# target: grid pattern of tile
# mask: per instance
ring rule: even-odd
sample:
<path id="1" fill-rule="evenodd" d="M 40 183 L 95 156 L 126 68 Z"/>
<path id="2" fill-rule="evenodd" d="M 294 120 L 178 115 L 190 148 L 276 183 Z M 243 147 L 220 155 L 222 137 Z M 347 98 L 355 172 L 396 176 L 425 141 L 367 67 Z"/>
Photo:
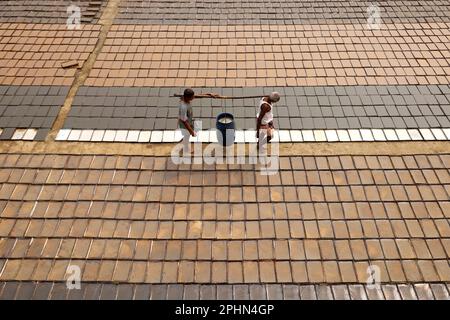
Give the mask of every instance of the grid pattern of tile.
<path id="1" fill-rule="evenodd" d="M 82 281 L 126 283 L 172 283 L 235 284 L 246 283 L 347 284 L 366 283 L 368 265 L 376 265 L 380 267 L 382 283 L 422 283 L 449 282 L 450 227 L 448 222 L 450 211 L 450 155 L 280 157 L 280 171 L 275 175 L 262 177 L 254 165 L 175 165 L 166 157 L 2 154 L 0 158 L 0 177 L 2 184 L 0 191 L 0 281 L 65 281 L 68 264 L 76 264 L 82 269 Z"/>
<path id="2" fill-rule="evenodd" d="M 0 126 L 3 130 L 0 136 L 0 140 L 15 138 L 21 140 L 24 136 L 27 140 L 36 138 L 36 140 L 44 140 L 46 135 L 51 128 L 69 90 L 69 87 L 55 86 L 0 86 Z M 26 129 L 38 129 L 36 136 L 25 135 Z M 17 128 L 23 131 L 23 135 L 19 137 L 18 135 L 14 136 Z"/>
<path id="3" fill-rule="evenodd" d="M 374 2 L 369 1 L 335 0 L 330 1 L 318 0 L 305 0 L 301 1 L 287 0 L 270 1 L 266 0 L 228 0 L 224 1 L 208 0 L 198 0 L 194 1 L 184 0 L 159 0 L 155 1 L 141 0 L 122 0 L 120 7 L 120 14 L 116 19 L 116 23 L 137 24 L 202 24 L 221 25 L 244 24 L 334 24 L 338 23 L 353 24 L 365 24 L 368 16 L 367 7 Z M 420 1 L 414 0 L 382 0 L 377 2 L 383 22 L 390 23 L 449 22 L 450 5 L 447 1 L 431 0 Z"/>
<path id="4" fill-rule="evenodd" d="M 279 91 L 282 97 L 274 109 L 276 128 L 283 130 L 305 130 L 394 129 L 450 128 L 450 85 L 411 86 L 344 86 L 229 88 L 193 88 L 197 92 L 214 92 L 227 96 L 251 96 L 268 94 L 273 91 Z M 82 87 L 78 92 L 64 126 L 68 129 L 131 130 L 175 130 L 178 125 L 179 99 L 171 96 L 182 92 L 184 88 L 142 87 Z M 215 128 L 215 117 L 222 112 L 228 112 L 234 115 L 237 129 L 250 129 L 256 126 L 255 118 L 258 111 L 258 99 L 238 99 L 234 100 L 212 99 L 198 99 L 193 102 L 195 119 L 202 122 L 202 128 L 206 129 Z"/>
<path id="5" fill-rule="evenodd" d="M 425 283 L 411 284 L 393 284 L 381 285 L 379 289 L 372 289 L 362 285 L 322 285 L 269 284 L 235 285 L 195 285 L 171 284 L 167 285 L 155 284 L 120 284 L 98 283 L 83 283 L 80 290 L 68 290 L 65 283 L 57 282 L 0 282 L 0 300 L 48 300 L 78 300 L 82 299 L 91 300 L 103 299 L 108 300 L 166 300 L 249 300 L 317 300 L 381 300 L 385 299 L 394 300 L 449 300 L 449 285 L 439 283 L 429 284 Z"/>
<path id="6" fill-rule="evenodd" d="M 76 72 L 76 68 L 63 68 L 61 64 L 68 61 L 77 61 L 81 67 L 95 47 L 100 29 L 100 25 L 83 25 L 80 30 L 68 30 L 65 24 L 32 24 L 0 23 L 0 85 L 71 85 Z"/>
<path id="7" fill-rule="evenodd" d="M 383 25 L 382 30 L 368 30 L 365 25 L 245 25 L 237 26 L 117 25 L 113 26 L 85 84 L 91 86 L 163 86 L 234 87 L 326 85 L 386 85 L 409 84 L 449 84 L 449 52 L 450 23 L 431 24 Z"/>
<path id="8" fill-rule="evenodd" d="M 68 17 L 67 8 L 71 5 L 76 5 L 80 7 L 82 16 L 81 23 L 95 23 L 99 17 L 104 0 L 74 0 L 70 1 L 64 0 L 8 0 L 2 2 L 0 9 L 0 22 L 15 22 L 38 23 L 65 23 Z"/>

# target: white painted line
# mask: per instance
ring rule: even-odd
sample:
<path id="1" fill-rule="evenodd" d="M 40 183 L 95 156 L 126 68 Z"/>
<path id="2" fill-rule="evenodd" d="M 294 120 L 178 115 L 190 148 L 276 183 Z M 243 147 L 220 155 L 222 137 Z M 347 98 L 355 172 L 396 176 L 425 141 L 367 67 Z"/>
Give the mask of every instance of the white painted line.
<path id="1" fill-rule="evenodd" d="M 411 139 L 411 140 L 418 141 L 423 140 L 423 138 L 420 133 L 419 130 L 415 129 L 407 129 L 407 132 Z M 397 133 L 398 135 L 398 132 Z"/>
<path id="2" fill-rule="evenodd" d="M 88 129 L 86 130 L 82 130 L 80 137 L 80 141 L 91 141 L 92 136 L 93 134 L 93 130 Z"/>
<path id="3" fill-rule="evenodd" d="M 355 142 L 368 141 L 408 141 L 412 140 L 417 141 L 423 140 L 434 141 L 438 140 L 442 141 L 446 140 L 450 140 L 450 128 L 428 128 L 426 129 L 369 129 L 329 130 L 275 130 L 272 141 L 284 143 L 289 142 L 346 142 L 350 141 Z M 152 143 L 179 143 L 182 139 L 182 134 L 180 130 L 158 130 L 154 131 L 124 130 L 60 129 L 55 140 L 62 141 L 91 141 L 143 143 L 151 142 Z M 216 129 L 198 131 L 196 137 L 190 137 L 190 142 L 197 142 L 206 143 L 217 142 L 217 134 Z M 256 130 L 235 130 L 235 143 L 257 143 Z M 33 139 L 37 133 L 37 129 L 16 129 L 11 139 L 16 140 Z"/>
<path id="4" fill-rule="evenodd" d="M 374 137 L 373 137 L 371 129 L 360 129 L 361 136 L 363 141 L 374 141 Z"/>
<path id="5" fill-rule="evenodd" d="M 389 141 L 395 141 L 399 140 L 398 136 L 396 134 L 394 129 L 385 129 L 384 132 L 385 136 L 386 134 L 386 139 Z"/>
<path id="6" fill-rule="evenodd" d="M 424 139 L 425 140 L 430 140 L 428 141 L 435 140 L 435 138 L 432 133 L 430 129 L 419 129 L 420 132 Z"/>
<path id="7" fill-rule="evenodd" d="M 289 132 L 289 130 L 278 130 L 279 138 L 279 142 L 291 142 L 291 138 Z"/>
<path id="8" fill-rule="evenodd" d="M 245 136 L 245 142 L 248 143 L 256 143 L 257 141 L 256 134 L 256 130 L 246 130 L 244 134 Z"/>
<path id="9" fill-rule="evenodd" d="M 448 140 L 450 140 L 450 128 L 445 128 L 447 129 L 442 129 Z"/>
<path id="10" fill-rule="evenodd" d="M 140 131 L 138 130 L 130 130 L 128 133 L 126 140 L 128 142 L 138 142 L 139 136 Z"/>
<path id="11" fill-rule="evenodd" d="M 235 142 L 238 143 L 244 143 L 245 141 L 245 135 L 243 130 L 236 130 L 235 133 Z"/>
<path id="12" fill-rule="evenodd" d="M 218 143 L 217 137 L 217 133 L 216 130 L 211 129 L 209 132 L 210 138 L 211 143 Z"/>
<path id="13" fill-rule="evenodd" d="M 55 139 L 57 141 L 63 141 L 67 140 L 70 133 L 71 129 L 60 129 Z"/>
<path id="14" fill-rule="evenodd" d="M 150 142 L 162 142 L 163 132 L 161 131 L 152 131 L 151 138 L 150 137 Z"/>
<path id="15" fill-rule="evenodd" d="M 348 130 L 349 135 L 352 142 L 362 141 L 362 139 L 360 131 L 356 129 L 351 129 L 353 130 Z"/>
<path id="16" fill-rule="evenodd" d="M 118 130 L 114 139 L 115 142 L 126 142 L 127 134 L 128 134 L 128 130 Z"/>
<path id="17" fill-rule="evenodd" d="M 302 142 L 303 140 L 302 134 L 300 130 L 292 130 L 290 131 L 291 137 L 291 141 L 294 142 Z"/>
<path id="18" fill-rule="evenodd" d="M 198 132 L 197 135 L 195 137 L 191 136 L 189 137 L 189 141 L 192 143 L 198 143 L 199 141 L 198 136 Z"/>
<path id="19" fill-rule="evenodd" d="M 175 134 L 173 130 L 165 130 L 163 131 L 162 142 L 166 143 L 175 142 L 175 138 L 174 140 Z"/>
<path id="20" fill-rule="evenodd" d="M 312 130 L 303 130 L 302 132 L 303 138 L 305 142 L 313 142 L 315 141 L 314 136 L 314 134 Z"/>
<path id="21" fill-rule="evenodd" d="M 382 129 L 372 129 L 372 133 L 375 141 L 386 141 L 386 138 L 384 134 Z"/>
<path id="22" fill-rule="evenodd" d="M 31 129 L 27 129 L 22 139 L 25 140 L 33 140 L 35 137 L 37 133 L 37 129 L 35 129 L 29 128 Z"/>
<path id="23" fill-rule="evenodd" d="M 339 138 L 337 133 L 336 130 L 325 130 L 326 138 L 328 142 L 335 142 L 339 141 Z"/>
<path id="24" fill-rule="evenodd" d="M 11 140 L 22 140 L 25 134 L 27 129 L 16 129 L 13 134 L 11 138 Z"/>
<path id="25" fill-rule="evenodd" d="M 70 141 L 79 141 L 81 133 L 81 130 L 76 130 L 72 129 L 67 140 Z"/>
<path id="26" fill-rule="evenodd" d="M 199 142 L 204 143 L 208 143 L 210 139 L 209 136 L 209 132 L 207 131 L 199 131 L 198 133 L 197 131 Z"/>
<path id="27" fill-rule="evenodd" d="M 174 135 L 174 139 L 176 143 L 177 141 L 177 143 L 181 141 L 183 137 L 182 134 L 181 130 L 177 129 L 176 131 L 175 129 Z"/>
<path id="28" fill-rule="evenodd" d="M 91 141 L 95 142 L 99 142 L 103 140 L 103 136 L 105 135 L 105 130 L 94 130 L 93 133 L 91 140 Z"/>
<path id="29" fill-rule="evenodd" d="M 273 136 L 271 141 L 274 142 L 279 142 L 279 135 L 278 130 L 276 130 L 273 132 Z"/>
<path id="30" fill-rule="evenodd" d="M 396 132 L 398 136 L 401 141 L 407 141 L 411 140 L 411 138 L 407 130 L 405 129 L 397 129 Z"/>
<path id="31" fill-rule="evenodd" d="M 324 130 L 314 130 L 314 138 L 316 142 L 326 142 L 327 140 Z"/>
<path id="32" fill-rule="evenodd" d="M 446 140 L 446 137 L 443 131 L 441 130 L 443 129 L 437 128 L 432 128 L 431 130 L 434 136 L 437 140 Z"/>
<path id="33" fill-rule="evenodd" d="M 115 140 L 115 136 L 117 131 L 115 130 L 106 130 L 104 135 L 103 137 L 103 141 L 108 142 L 113 142 Z"/>
<path id="34" fill-rule="evenodd" d="M 338 134 L 339 141 L 344 142 L 346 142 L 351 141 L 349 133 L 347 130 L 336 130 L 337 132 L 337 136 Z"/>
<path id="35" fill-rule="evenodd" d="M 150 141 L 151 131 L 140 131 L 139 135 L 138 142 L 141 142 L 146 143 Z"/>

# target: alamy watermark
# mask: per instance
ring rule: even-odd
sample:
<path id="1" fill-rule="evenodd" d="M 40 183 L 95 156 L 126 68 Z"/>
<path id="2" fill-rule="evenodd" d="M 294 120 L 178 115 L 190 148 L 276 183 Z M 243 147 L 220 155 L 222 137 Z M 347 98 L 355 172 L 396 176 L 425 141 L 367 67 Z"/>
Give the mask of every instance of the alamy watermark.
<path id="1" fill-rule="evenodd" d="M 66 274 L 68 274 L 68 277 L 66 281 L 66 285 L 67 289 L 71 290 L 75 289 L 80 290 L 81 288 L 81 270 L 79 266 L 77 265 L 69 265 L 66 270 Z"/>
<path id="2" fill-rule="evenodd" d="M 381 27 L 382 22 L 381 15 L 381 11 L 380 7 L 376 4 L 371 4 L 367 7 L 367 11 L 366 9 L 368 15 L 367 20 L 367 28 L 370 29 L 380 29 Z"/>
<path id="3" fill-rule="evenodd" d="M 173 163 L 177 165 L 184 164 L 199 164 L 204 163 L 208 165 L 219 164 L 252 164 L 259 165 L 261 175 L 274 175 L 278 173 L 279 169 L 279 142 L 271 140 L 269 144 L 265 139 L 260 138 L 258 142 L 243 144 L 245 143 L 233 143 L 225 146 L 219 142 L 209 143 L 204 148 L 204 143 L 200 142 L 195 142 L 192 154 L 189 148 L 186 147 L 186 141 L 183 141 L 174 146 L 171 151 L 171 159 Z M 234 136 L 235 131 L 227 129 L 224 136 L 229 139 Z M 181 129 L 182 135 L 188 137 L 186 130 Z M 259 137 L 264 136 L 264 129 L 261 129 Z M 256 131 L 250 130 L 248 132 L 255 135 Z M 222 141 L 219 137 L 217 141 Z M 222 134 L 218 131 L 217 135 Z M 205 132 L 208 134 L 211 132 Z"/>
<path id="4" fill-rule="evenodd" d="M 369 265 L 367 268 L 366 272 L 368 275 L 368 277 L 366 281 L 366 285 L 368 289 L 380 290 L 381 288 L 380 283 L 381 285 L 381 271 L 379 266 L 375 265 Z"/>
<path id="5" fill-rule="evenodd" d="M 67 13 L 68 17 L 66 21 L 66 23 L 67 29 L 72 30 L 77 30 L 81 28 L 81 8 L 78 6 L 72 4 L 68 7 L 67 8 Z"/>

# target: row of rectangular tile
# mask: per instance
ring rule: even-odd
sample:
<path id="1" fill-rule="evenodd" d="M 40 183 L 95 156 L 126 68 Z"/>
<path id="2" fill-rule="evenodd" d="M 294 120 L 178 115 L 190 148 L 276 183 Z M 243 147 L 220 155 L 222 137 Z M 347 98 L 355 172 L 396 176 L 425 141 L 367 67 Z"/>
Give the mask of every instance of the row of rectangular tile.
<path id="1" fill-rule="evenodd" d="M 354 142 L 389 141 L 427 141 L 450 140 L 450 128 L 432 128 L 430 129 L 360 129 L 338 130 L 282 130 L 276 131 L 272 141 L 284 143 L 291 142 Z M 93 130 L 61 129 L 56 138 L 57 141 L 74 141 L 109 142 L 169 143 L 180 142 L 182 138 L 182 134 L 180 130 L 143 131 L 137 130 Z M 215 129 L 199 131 L 197 137 L 191 137 L 190 142 L 213 143 L 217 142 L 217 134 Z M 256 130 L 235 130 L 235 143 L 256 143 Z M 20 131 L 14 134 L 13 139 L 24 140 L 30 139 L 31 134 L 27 131 L 35 129 L 28 129 L 22 136 Z"/>
<path id="2" fill-rule="evenodd" d="M 124 300 L 130 299 L 141 300 L 200 300 L 233 300 L 260 300 L 264 299 L 277 300 L 326 300 L 330 299 L 343 300 L 384 300 L 450 300 L 448 283 L 383 284 L 378 288 L 372 288 L 359 284 L 339 284 L 333 285 L 329 284 L 311 285 L 270 284 L 236 285 L 227 284 L 223 285 L 197 284 L 190 285 L 176 284 L 163 285 L 95 283 L 82 283 L 80 290 L 68 290 L 65 282 L 26 282 L 12 281 L 0 283 L 0 300 L 41 300 L 45 299 L 58 300 L 66 299 L 71 300 L 111 299 Z"/>

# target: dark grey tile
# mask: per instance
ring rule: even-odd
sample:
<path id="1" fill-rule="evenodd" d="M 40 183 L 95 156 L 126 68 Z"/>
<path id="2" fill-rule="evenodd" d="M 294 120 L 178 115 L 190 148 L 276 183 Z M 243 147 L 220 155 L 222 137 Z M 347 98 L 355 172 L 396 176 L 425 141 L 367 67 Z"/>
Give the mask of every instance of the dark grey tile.
<path id="1" fill-rule="evenodd" d="M 232 285 L 217 285 L 217 299 L 220 300 L 232 300 L 233 298 L 233 289 Z"/>
<path id="2" fill-rule="evenodd" d="M 150 299 L 155 300 L 166 300 L 167 298 L 167 285 L 152 285 L 151 290 L 151 294 Z"/>
<path id="3" fill-rule="evenodd" d="M 52 289 L 53 285 L 53 283 L 37 283 L 34 293 L 33 298 L 33 300 L 48 300 L 50 296 L 50 293 Z"/>
<path id="4" fill-rule="evenodd" d="M 1 300 L 14 300 L 16 296 L 16 293 L 19 287 L 19 282 L 6 282 L 4 285 L 3 289 L 1 292 Z"/>
<path id="5" fill-rule="evenodd" d="M 118 284 L 117 296 L 117 300 L 131 300 L 133 299 L 134 291 L 134 285 L 130 284 L 120 284 L 119 286 Z"/>
<path id="6" fill-rule="evenodd" d="M 118 285 L 106 283 L 102 285 L 102 289 L 100 295 L 100 300 L 116 300 L 117 298 Z"/>
<path id="7" fill-rule="evenodd" d="M 263 300 L 267 299 L 266 289 L 265 285 L 251 284 L 249 287 L 250 295 L 250 299 L 253 300 Z"/>
<path id="8" fill-rule="evenodd" d="M 185 300 L 198 300 L 200 297 L 200 286 L 195 284 L 190 284 L 188 285 L 184 285 L 184 289 L 183 298 Z M 219 291 L 219 289 L 220 285 L 218 288 L 218 293 Z"/>
<path id="9" fill-rule="evenodd" d="M 84 289 L 84 299 L 87 300 L 99 300 L 102 289 L 102 284 L 96 283 L 88 283 L 83 285 Z"/>
<path id="10" fill-rule="evenodd" d="M 54 283 L 53 287 L 50 293 L 50 299 L 53 300 L 65 300 L 67 299 L 68 291 L 69 291 L 67 287 L 66 283 L 61 283 L 57 282 L 59 283 Z"/>
<path id="11" fill-rule="evenodd" d="M 151 285 L 145 284 L 138 284 L 135 286 L 134 299 L 137 300 L 149 300 L 151 292 Z"/>
<path id="12" fill-rule="evenodd" d="M 317 297 L 316 290 L 314 286 L 315 285 L 300 285 L 299 288 L 300 299 L 303 300 L 317 300 Z"/>
<path id="13" fill-rule="evenodd" d="M 31 300 L 33 296 L 34 292 L 36 286 L 35 283 L 29 282 L 21 282 L 17 291 L 16 295 L 16 299 L 19 300 Z"/>
<path id="14" fill-rule="evenodd" d="M 249 287 L 248 285 L 234 285 L 233 288 L 233 298 L 236 300 L 248 300 L 250 296 Z"/>
<path id="15" fill-rule="evenodd" d="M 170 284 L 168 285 L 167 294 L 167 299 L 170 300 L 181 300 L 183 297 L 183 292 L 184 290 L 183 285 L 179 284 Z"/>
<path id="16" fill-rule="evenodd" d="M 299 292 L 299 286 L 297 285 L 283 285 L 283 289 L 284 299 L 287 300 L 296 300 L 300 299 Z"/>
<path id="17" fill-rule="evenodd" d="M 271 284 L 267 285 L 267 291 L 268 299 L 271 300 L 282 300 L 283 298 L 283 292 L 282 285 L 276 284 Z"/>
<path id="18" fill-rule="evenodd" d="M 201 285 L 200 288 L 200 299 L 203 300 L 212 300 L 216 299 L 216 286 L 212 285 Z"/>

